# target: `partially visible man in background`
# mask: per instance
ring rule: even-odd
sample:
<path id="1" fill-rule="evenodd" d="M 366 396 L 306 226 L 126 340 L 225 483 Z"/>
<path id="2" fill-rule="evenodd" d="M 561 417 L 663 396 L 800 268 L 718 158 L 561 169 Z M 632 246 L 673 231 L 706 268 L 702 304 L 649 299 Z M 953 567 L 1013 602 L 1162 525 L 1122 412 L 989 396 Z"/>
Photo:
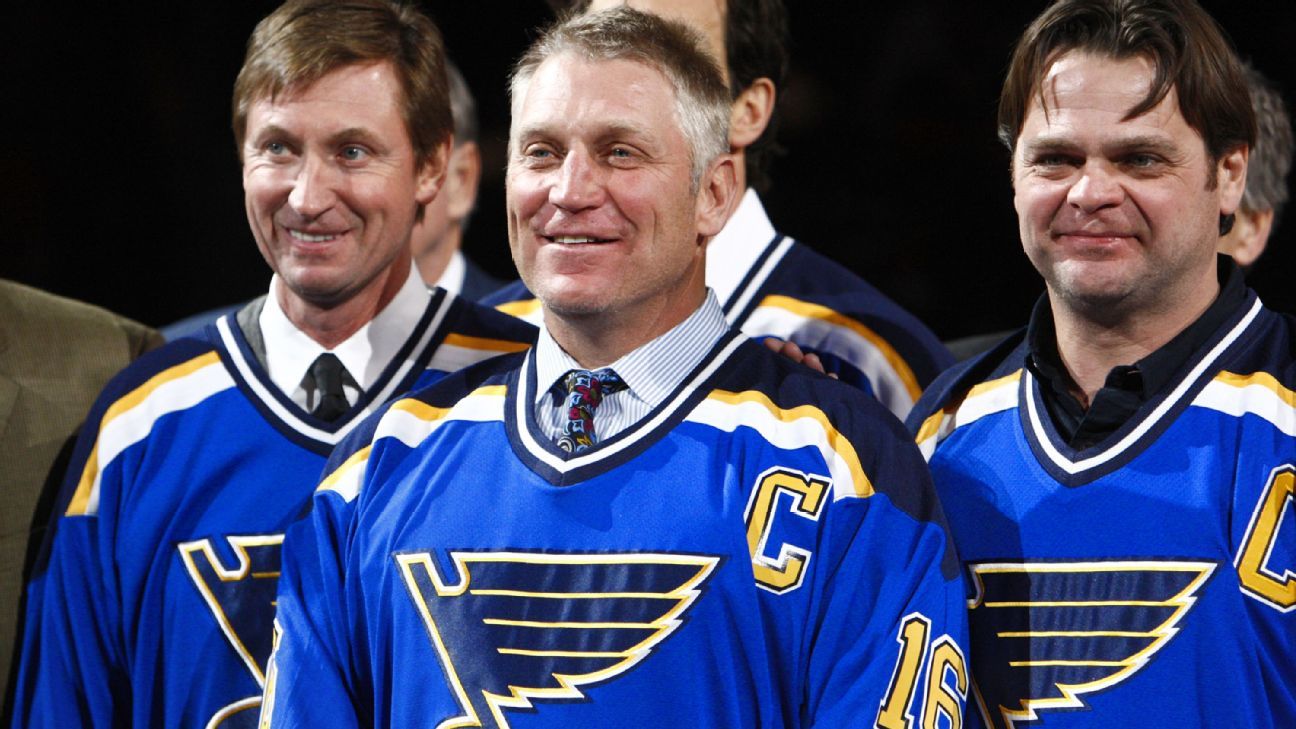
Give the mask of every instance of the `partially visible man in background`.
<path id="1" fill-rule="evenodd" d="M 11 662 L 15 657 L 22 585 L 44 534 L 57 485 L 66 469 L 73 438 L 93 399 L 110 377 L 146 351 L 163 343 L 156 331 L 97 307 L 49 294 L 12 281 L 0 280 L 0 679 L 4 692 L 0 723 L 7 726 L 12 697 Z"/>
<path id="2" fill-rule="evenodd" d="M 778 97 L 788 69 L 788 20 L 782 0 L 629 0 L 629 6 L 685 22 L 703 35 L 709 52 L 717 59 L 731 96 L 730 137 L 741 197 L 724 228 L 710 243 L 705 281 L 717 294 L 729 322 L 753 338 L 774 338 L 791 342 L 805 352 L 817 355 L 827 371 L 874 394 L 892 412 L 903 419 L 926 385 L 953 360 L 946 349 L 923 324 L 853 272 L 778 231 L 767 217 L 759 196 L 771 185 L 771 167 L 777 148 Z M 485 300 L 534 323 L 539 314 L 539 304 L 519 281 Z M 551 0 L 551 4 L 578 12 L 595 11 L 622 4 L 623 0 L 578 0 L 574 4 Z M 859 230 L 859 244 L 864 244 L 867 231 Z"/>
<path id="3" fill-rule="evenodd" d="M 461 72 L 452 62 L 447 62 L 447 70 L 454 127 L 454 144 L 447 163 L 445 182 L 437 196 L 425 207 L 423 217 L 415 226 L 411 236 L 411 251 L 422 279 L 429 286 L 437 286 L 470 300 L 479 300 L 503 286 L 505 282 L 492 277 L 462 252 L 463 237 L 476 201 L 482 168 L 481 151 L 478 144 L 478 124 L 476 102 Z"/>
<path id="4" fill-rule="evenodd" d="M 1293 155 L 1293 131 L 1290 117 L 1283 99 L 1277 88 L 1260 72 L 1248 64 L 1244 68 L 1257 125 L 1256 143 L 1250 154 L 1245 192 L 1232 228 L 1220 241 L 1220 251 L 1233 257 L 1244 268 L 1254 265 L 1264 251 L 1271 233 L 1278 225 L 1289 194 L 1286 178 L 1291 168 Z"/>

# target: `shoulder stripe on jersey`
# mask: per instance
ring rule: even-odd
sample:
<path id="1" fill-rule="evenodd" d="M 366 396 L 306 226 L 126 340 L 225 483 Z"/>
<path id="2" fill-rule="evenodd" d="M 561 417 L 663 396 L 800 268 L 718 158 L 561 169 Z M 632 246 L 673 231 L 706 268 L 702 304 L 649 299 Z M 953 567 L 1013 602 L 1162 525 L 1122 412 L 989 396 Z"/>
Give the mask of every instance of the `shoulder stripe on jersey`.
<path id="1" fill-rule="evenodd" d="M 1079 461 L 1072 461 L 1060 452 L 1049 437 L 1047 429 L 1043 425 L 1035 398 L 1029 395 L 1033 388 L 1029 372 L 1025 373 L 1027 394 L 1026 401 L 1029 421 L 1037 443 L 1053 464 L 1064 472 L 1073 475 L 1104 464 L 1120 456 L 1140 441 L 1145 434 L 1155 426 L 1167 412 L 1176 406 L 1205 373 L 1251 324 L 1262 309 L 1262 305 L 1258 297 L 1248 312 L 1179 382 L 1169 394 L 1121 440 L 1103 452 Z"/>
<path id="2" fill-rule="evenodd" d="M 358 495 L 367 462 L 372 450 L 372 445 L 367 445 L 350 456 L 336 469 L 324 479 L 318 487 L 316 491 L 332 491 L 338 493 L 348 504 Z"/>
<path id="3" fill-rule="evenodd" d="M 540 301 L 534 298 L 502 303 L 496 306 L 496 310 L 539 326 L 542 318 L 542 311 Z"/>
<path id="4" fill-rule="evenodd" d="M 428 366 L 429 369 L 445 372 L 454 372 L 490 358 L 503 354 L 519 352 L 528 348 L 530 344 L 523 342 L 482 338 L 450 333 L 442 341 Z"/>
<path id="5" fill-rule="evenodd" d="M 502 421 L 506 387 L 502 385 L 479 387 L 451 407 L 437 407 L 412 398 L 399 400 L 385 413 L 373 436 L 373 442 L 386 438 L 395 438 L 407 446 L 413 448 L 426 439 L 431 432 L 447 421 L 471 421 L 475 422 Z"/>
<path id="6" fill-rule="evenodd" d="M 754 273 L 738 293 L 731 296 L 729 301 L 725 302 L 726 317 L 731 323 L 735 323 L 735 317 L 741 316 L 756 295 L 795 242 L 793 238 L 784 236 L 778 242 L 774 249 L 761 264 L 760 269 Z"/>
<path id="7" fill-rule="evenodd" d="M 782 295 L 772 295 L 764 298 L 743 326 L 752 326 L 752 331 L 768 332 L 785 339 L 794 331 L 803 330 L 805 320 L 817 321 L 834 328 L 843 335 L 851 346 L 847 353 L 853 364 L 872 379 L 882 377 L 884 382 L 874 382 L 874 388 L 885 402 L 907 395 L 909 408 L 921 396 L 922 388 L 909 365 L 890 343 L 861 322 L 825 306 Z"/>
<path id="8" fill-rule="evenodd" d="M 443 343 L 462 348 L 487 351 L 494 354 L 513 353 L 527 349 L 531 345 L 524 342 L 477 337 L 451 332 L 443 339 Z"/>
<path id="9" fill-rule="evenodd" d="M 317 490 L 330 490 L 339 493 L 348 503 L 358 495 L 363 472 L 363 461 L 367 460 L 373 443 L 385 438 L 393 438 L 410 448 L 415 448 L 442 424 L 454 421 L 486 422 L 503 420 L 506 386 L 499 385 L 479 388 L 451 407 L 437 407 L 412 398 L 399 400 L 392 404 L 376 428 L 371 444 L 351 456 L 321 483 Z"/>
<path id="10" fill-rule="evenodd" d="M 1019 370 L 1006 376 L 979 384 L 969 389 L 962 399 L 953 401 L 944 408 L 927 418 L 921 426 L 915 439 L 925 458 L 930 459 L 937 445 L 958 428 L 968 425 L 985 416 L 1016 407 L 1018 403 L 1018 385 L 1023 371 Z"/>
<path id="11" fill-rule="evenodd" d="M 1266 372 L 1243 375 L 1221 371 L 1202 391 L 1192 404 L 1238 417 L 1247 413 L 1262 418 L 1288 436 L 1296 436 L 1296 392 L 1286 388 L 1275 378 Z"/>
<path id="12" fill-rule="evenodd" d="M 718 390 L 712 392 L 685 419 L 732 432 L 740 427 L 751 427 L 775 447 L 789 450 L 808 446 L 815 447 L 822 455 L 832 477 L 834 501 L 847 497 L 867 498 L 874 493 L 873 486 L 864 471 L 853 445 L 830 422 L 822 410 L 809 404 L 787 409 L 778 408 L 764 393 L 756 391 L 733 392 Z"/>
<path id="13" fill-rule="evenodd" d="M 101 465 L 109 463 L 128 447 L 147 436 L 156 421 L 164 415 L 191 407 L 212 395 L 234 386 L 234 380 L 222 364 L 217 352 L 211 351 L 164 370 L 112 404 L 104 414 L 96 441 L 79 480 L 77 488 L 65 513 L 69 516 L 97 514 Z"/>

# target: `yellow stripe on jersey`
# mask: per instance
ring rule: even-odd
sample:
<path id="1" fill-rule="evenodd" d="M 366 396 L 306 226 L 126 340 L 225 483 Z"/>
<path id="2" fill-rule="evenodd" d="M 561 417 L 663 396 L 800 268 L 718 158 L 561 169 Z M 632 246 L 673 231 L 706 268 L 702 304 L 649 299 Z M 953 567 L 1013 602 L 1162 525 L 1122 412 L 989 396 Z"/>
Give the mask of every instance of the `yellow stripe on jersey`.
<path id="1" fill-rule="evenodd" d="M 439 420 L 449 412 L 451 408 L 441 408 L 432 406 L 415 399 L 405 399 L 394 402 L 389 410 L 409 413 L 420 420 L 429 422 Z"/>
<path id="2" fill-rule="evenodd" d="M 1216 375 L 1197 396 L 1193 402 L 1193 406 L 1204 407 L 1237 416 L 1247 413 L 1260 417 L 1287 435 L 1296 435 L 1296 392 L 1288 388 L 1267 372 L 1257 372 L 1244 375 L 1225 371 Z"/>
<path id="3" fill-rule="evenodd" d="M 145 403 L 148 398 L 162 386 L 179 380 L 207 367 L 220 364 L 218 352 L 212 351 L 162 371 L 112 404 L 105 413 L 101 421 L 96 442 L 82 472 L 77 488 L 65 513 L 69 517 L 89 514 L 92 494 L 97 483 L 100 469 L 100 445 L 115 420 Z M 158 417 L 169 411 L 157 413 Z M 116 453 L 112 453 L 110 457 L 115 457 Z"/>
<path id="4" fill-rule="evenodd" d="M 353 454 L 323 480 L 317 488 L 317 491 L 333 491 L 342 496 L 345 501 L 350 502 L 358 494 L 360 484 L 363 479 L 364 471 L 371 453 L 372 445 L 368 445 Z"/>
<path id="5" fill-rule="evenodd" d="M 522 319 L 529 320 L 539 312 L 541 308 L 541 304 L 539 300 L 534 298 L 502 303 L 496 306 L 496 310 L 509 315 Z"/>
<path id="6" fill-rule="evenodd" d="M 1215 381 L 1235 387 L 1241 388 L 1256 385 L 1266 388 L 1276 395 L 1281 402 L 1292 408 L 1296 409 L 1296 392 L 1285 387 L 1274 377 L 1266 372 L 1260 372 L 1247 375 L 1242 375 L 1229 372 L 1222 372 L 1214 378 Z"/>
<path id="7" fill-rule="evenodd" d="M 921 425 L 915 439 L 925 457 L 930 458 L 936 444 L 958 428 L 972 423 L 984 416 L 1013 407 L 1017 402 L 1016 388 L 1023 373 L 1019 370 L 1003 377 L 974 385 L 962 398 L 952 400 L 943 408 L 929 416 Z"/>
<path id="8" fill-rule="evenodd" d="M 758 306 L 783 309 L 804 318 L 820 320 L 849 330 L 864 338 L 881 353 L 902 382 L 912 401 L 916 401 L 920 396 L 923 389 L 909 365 L 897 351 L 884 339 L 874 331 L 859 321 L 824 306 L 780 295 L 766 296 Z"/>
<path id="9" fill-rule="evenodd" d="M 358 495 L 373 444 L 384 438 L 393 438 L 410 448 L 416 447 L 442 424 L 449 421 L 503 421 L 503 403 L 506 385 L 479 387 L 452 407 L 436 407 L 413 398 L 397 400 L 383 416 L 374 433 L 373 442 L 355 453 L 323 480 L 316 490 L 336 492 L 349 502 Z"/>
<path id="10" fill-rule="evenodd" d="M 754 428 L 778 447 L 788 449 L 807 446 L 817 446 L 823 454 L 834 479 L 833 490 L 835 499 L 844 496 L 864 498 L 873 495 L 874 489 L 861 464 L 853 445 L 830 422 L 822 410 L 809 404 L 787 409 L 780 408 L 761 392 L 754 391 L 734 392 L 717 390 L 710 393 L 705 404 L 720 404 L 731 407 L 758 406 L 768 413 L 771 421 L 763 422 L 749 417 L 737 418 L 735 413 L 707 412 L 706 407 L 700 407 L 688 418 L 720 427 L 742 425 Z M 814 424 L 813 433 L 796 432 L 783 426 L 804 426 L 808 421 Z M 783 438 L 771 431 L 782 430 Z"/>
<path id="11" fill-rule="evenodd" d="M 522 351 L 529 348 L 530 344 L 523 342 L 475 337 L 449 332 L 443 340 L 443 344 L 469 349 L 486 351 L 498 353 L 512 353 Z"/>

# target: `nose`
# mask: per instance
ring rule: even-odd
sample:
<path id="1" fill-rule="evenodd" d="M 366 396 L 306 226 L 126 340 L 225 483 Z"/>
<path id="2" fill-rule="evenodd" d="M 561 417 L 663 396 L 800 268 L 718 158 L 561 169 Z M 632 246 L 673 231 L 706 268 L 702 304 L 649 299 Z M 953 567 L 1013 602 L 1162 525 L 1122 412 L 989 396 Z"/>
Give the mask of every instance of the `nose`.
<path id="1" fill-rule="evenodd" d="M 305 217 L 315 217 L 329 209 L 336 199 L 336 179 L 337 171 L 329 164 L 313 155 L 306 155 L 298 170 L 288 202 L 295 212 Z"/>
<path id="2" fill-rule="evenodd" d="M 557 207 L 569 211 L 573 211 L 597 207 L 602 204 L 605 190 L 602 172 L 596 163 L 586 151 L 577 149 L 567 153 L 552 185 L 549 192 L 549 201 Z"/>
<path id="3" fill-rule="evenodd" d="M 1080 169 L 1079 176 L 1068 192 L 1067 199 L 1068 203 L 1086 213 L 1094 212 L 1103 208 L 1120 205 L 1124 198 L 1125 192 L 1116 172 L 1101 164 L 1090 162 Z"/>

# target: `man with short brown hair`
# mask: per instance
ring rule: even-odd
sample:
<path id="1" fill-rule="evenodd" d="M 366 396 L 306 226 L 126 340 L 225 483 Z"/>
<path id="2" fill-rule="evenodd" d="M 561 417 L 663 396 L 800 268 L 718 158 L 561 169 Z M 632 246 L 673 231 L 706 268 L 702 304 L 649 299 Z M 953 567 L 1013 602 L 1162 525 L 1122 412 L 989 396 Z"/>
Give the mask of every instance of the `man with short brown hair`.
<path id="1" fill-rule="evenodd" d="M 1000 101 L 1000 136 L 1012 153 L 1012 180 L 1022 245 L 1047 286 L 1024 331 L 937 379 L 909 421 L 928 460 L 970 582 L 975 723 L 998 727 L 1286 727 L 1296 725 L 1296 690 L 1282 677 L 1296 675 L 1296 547 L 1291 530 L 1296 482 L 1296 321 L 1265 309 L 1231 260 L 1215 252 L 1238 208 L 1257 131 L 1239 60 L 1213 19 L 1192 0 L 1059 0 L 1033 21 L 1016 46 Z"/>
<path id="2" fill-rule="evenodd" d="M 430 20 L 410 6 L 382 0 L 292 0 L 264 18 L 254 31 L 234 93 L 234 120 L 250 228 L 273 274 L 268 294 L 191 337 L 170 343 L 126 370 L 109 384 L 91 411 L 63 489 L 49 561 L 32 578 L 16 712 L 17 727 L 206 727 L 250 724 L 257 714 L 272 637 L 273 605 L 284 528 L 303 510 L 332 446 L 392 397 L 497 353 L 526 349 L 534 333 L 515 320 L 424 285 L 410 261 L 410 231 L 440 186 L 452 132 L 440 35 Z"/>

